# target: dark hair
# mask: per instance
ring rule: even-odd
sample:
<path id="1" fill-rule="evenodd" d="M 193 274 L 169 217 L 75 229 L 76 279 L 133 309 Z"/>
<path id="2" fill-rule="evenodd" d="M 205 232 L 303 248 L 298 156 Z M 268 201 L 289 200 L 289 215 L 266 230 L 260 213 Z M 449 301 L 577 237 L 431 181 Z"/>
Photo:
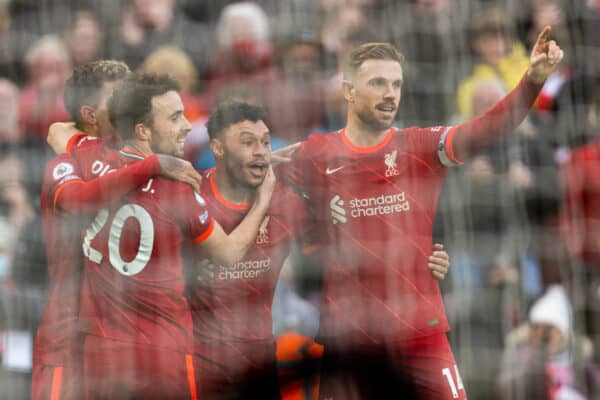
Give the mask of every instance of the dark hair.
<path id="1" fill-rule="evenodd" d="M 206 127 L 210 138 L 213 139 L 218 137 L 230 126 L 240 122 L 246 121 L 257 122 L 261 120 L 266 123 L 266 114 L 262 107 L 245 102 L 236 100 L 228 100 L 218 105 L 215 110 L 206 122 Z"/>
<path id="2" fill-rule="evenodd" d="M 108 104 L 109 117 L 112 125 L 123 139 L 129 139 L 133 137 L 135 127 L 139 122 L 151 127 L 153 123 L 152 112 L 152 98 L 158 96 L 162 95 L 170 91 L 175 91 L 179 92 L 180 88 L 179 84 L 170 76 L 163 74 L 137 73 L 133 73 L 124 79 L 123 83 L 113 92 Z"/>
<path id="3" fill-rule="evenodd" d="M 71 117 L 78 125 L 82 122 L 80 112 L 81 107 L 86 105 L 94 108 L 98 107 L 102 88 L 104 83 L 124 79 L 130 71 L 129 67 L 123 62 L 114 60 L 98 60 L 81 65 L 74 68 L 72 75 L 66 82 L 64 92 L 64 100 L 65 106 Z"/>
<path id="4" fill-rule="evenodd" d="M 344 75 L 349 76 L 353 75 L 364 62 L 371 59 L 384 60 L 391 60 L 396 61 L 400 64 L 402 64 L 404 59 L 403 55 L 392 45 L 388 43 L 378 42 L 366 43 L 355 48 L 349 55 L 346 61 L 344 71 Z"/>

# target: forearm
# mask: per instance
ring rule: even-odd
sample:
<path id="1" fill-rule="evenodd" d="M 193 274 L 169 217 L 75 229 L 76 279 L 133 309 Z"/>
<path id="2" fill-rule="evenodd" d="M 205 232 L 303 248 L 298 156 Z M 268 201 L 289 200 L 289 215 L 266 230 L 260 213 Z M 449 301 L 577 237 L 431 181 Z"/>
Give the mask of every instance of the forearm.
<path id="1" fill-rule="evenodd" d="M 481 150 L 493 144 L 500 136 L 510 133 L 516 129 L 526 117 L 541 89 L 543 84 L 536 84 L 525 74 L 515 89 L 513 90 L 485 114 L 455 127 L 450 133 L 448 138 L 450 141 L 449 145 L 456 160 L 461 162 L 470 158 Z"/>
<path id="2" fill-rule="evenodd" d="M 213 261 L 224 266 L 230 266 L 238 262 L 243 259 L 247 252 L 255 243 L 259 228 L 265 217 L 268 205 L 260 205 L 255 203 L 241 223 L 228 235 L 226 240 L 222 241 L 219 249 L 215 249 L 211 257 Z"/>
<path id="3" fill-rule="evenodd" d="M 59 208 L 71 213 L 92 212 L 104 207 L 113 201 L 120 198 L 131 191 L 141 186 L 151 178 L 159 173 L 160 165 L 156 156 L 152 156 L 143 160 L 121 168 L 112 173 L 87 181 L 78 181 L 72 184 L 67 183 L 61 191 L 56 194 L 55 199 L 55 207 Z"/>

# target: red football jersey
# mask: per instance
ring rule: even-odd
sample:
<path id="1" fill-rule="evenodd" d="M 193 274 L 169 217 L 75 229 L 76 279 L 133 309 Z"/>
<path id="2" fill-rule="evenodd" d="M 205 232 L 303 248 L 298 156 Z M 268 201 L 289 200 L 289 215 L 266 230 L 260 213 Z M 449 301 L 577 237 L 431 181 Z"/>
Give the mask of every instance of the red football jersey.
<path id="1" fill-rule="evenodd" d="M 199 266 L 195 263 L 193 276 L 190 282 L 189 297 L 194 316 L 194 332 L 197 343 L 196 352 L 202 354 L 204 345 L 208 343 L 217 345 L 221 342 L 233 342 L 240 343 L 261 340 L 273 341 L 271 308 L 276 284 L 284 261 L 289 253 L 291 242 L 295 236 L 306 228 L 305 208 L 303 200 L 289 188 L 277 184 L 267 214 L 260 227 L 255 243 L 248 251 L 242 260 L 229 267 L 211 265 Z M 215 184 L 213 172 L 209 170 L 202 182 L 202 192 L 208 204 L 209 211 L 228 234 L 243 220 L 251 204 L 238 204 L 230 202 L 222 196 Z"/>
<path id="2" fill-rule="evenodd" d="M 75 352 L 73 347 L 77 331 L 77 318 L 79 310 L 80 289 L 83 263 L 80 240 L 81 230 L 89 220 L 81 215 L 71 215 L 56 208 L 56 200 L 61 190 L 68 184 L 82 179 L 77 163 L 68 155 L 60 155 L 51 160 L 46 167 L 41 194 L 41 210 L 44 228 L 49 280 L 49 291 L 47 304 L 36 334 L 35 345 L 36 360 L 53 365 L 64 365 L 67 356 Z"/>
<path id="3" fill-rule="evenodd" d="M 600 166 L 600 141 L 596 140 L 573 150 L 567 162 L 561 165 L 561 171 L 564 196 L 563 207 L 561 211 L 561 226 L 564 238 L 571 255 L 591 265 L 595 265 L 600 258 L 600 176 L 597 171 Z"/>
<path id="4" fill-rule="evenodd" d="M 410 339 L 447 331 L 449 327 L 439 287 L 427 266 L 432 250 L 432 230 L 439 195 L 446 172 L 440 160 L 449 165 L 453 164 L 452 149 L 444 145 L 450 127 L 391 129 L 386 137 L 379 145 L 369 148 L 356 147 L 347 138 L 344 131 L 322 135 L 311 135 L 293 156 L 292 162 L 282 167 L 283 178 L 304 192 L 316 216 L 315 227 L 320 245 L 319 252 L 324 271 L 319 338 L 327 342 L 348 334 L 356 344 Z"/>
<path id="5" fill-rule="evenodd" d="M 161 178 L 152 178 L 147 184 L 100 212 L 86 230 L 83 241 L 85 268 L 80 317 L 81 328 L 84 332 L 102 337 L 134 343 L 150 344 L 158 347 L 185 352 L 192 352 L 192 321 L 188 303 L 184 295 L 184 281 L 181 257 L 181 245 L 187 239 L 202 241 L 211 234 L 214 223 L 203 198 L 185 184 Z M 86 180 L 104 174 L 143 157 L 136 154 L 108 149 L 99 142 L 80 145 L 72 154 L 77 157 Z"/>

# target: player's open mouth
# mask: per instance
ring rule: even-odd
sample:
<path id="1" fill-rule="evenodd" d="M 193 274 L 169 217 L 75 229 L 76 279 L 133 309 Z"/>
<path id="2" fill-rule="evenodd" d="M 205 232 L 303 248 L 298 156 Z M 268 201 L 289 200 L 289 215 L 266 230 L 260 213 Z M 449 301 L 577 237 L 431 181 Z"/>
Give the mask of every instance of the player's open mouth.
<path id="1" fill-rule="evenodd" d="M 268 163 L 264 162 L 255 162 L 247 165 L 252 174 L 253 175 L 257 177 L 261 177 L 265 174 L 268 167 Z"/>
<path id="2" fill-rule="evenodd" d="M 376 109 L 381 112 L 385 114 L 389 114 L 393 115 L 395 113 L 396 109 L 396 107 L 392 104 L 381 104 L 377 106 L 376 105 Z"/>

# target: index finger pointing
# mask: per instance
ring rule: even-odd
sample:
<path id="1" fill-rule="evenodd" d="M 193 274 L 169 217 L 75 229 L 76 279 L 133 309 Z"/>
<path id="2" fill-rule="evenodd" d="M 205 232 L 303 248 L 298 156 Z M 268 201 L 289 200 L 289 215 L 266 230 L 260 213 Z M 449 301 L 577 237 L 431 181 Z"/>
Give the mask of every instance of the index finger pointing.
<path id="1" fill-rule="evenodd" d="M 552 28 L 548 25 L 546 25 L 542 31 L 538 36 L 535 46 L 543 45 L 546 41 L 552 30 Z"/>

